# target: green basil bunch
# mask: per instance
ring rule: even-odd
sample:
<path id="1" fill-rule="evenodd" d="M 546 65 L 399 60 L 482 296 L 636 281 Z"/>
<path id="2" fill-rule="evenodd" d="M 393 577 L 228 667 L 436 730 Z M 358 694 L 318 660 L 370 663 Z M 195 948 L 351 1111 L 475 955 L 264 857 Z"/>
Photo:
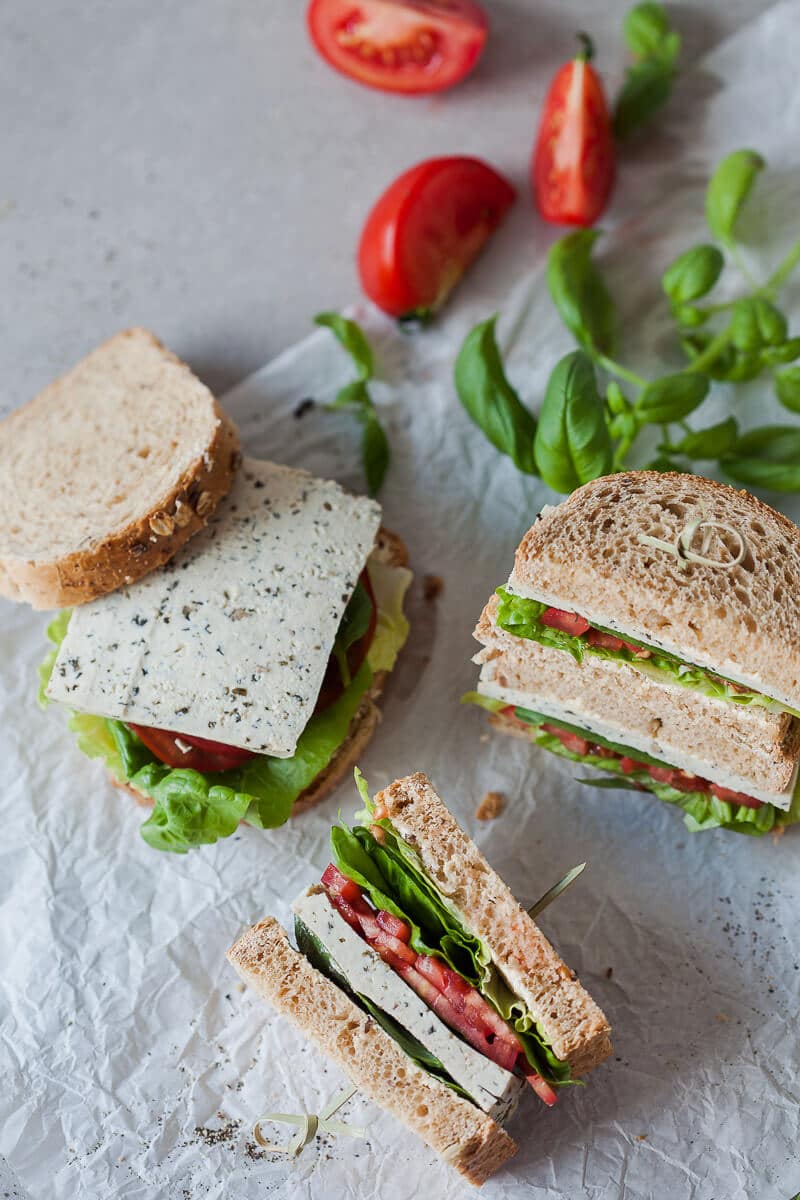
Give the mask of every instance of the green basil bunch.
<path id="1" fill-rule="evenodd" d="M 660 280 L 675 323 L 676 339 L 687 357 L 683 370 L 648 380 L 613 358 L 617 319 L 613 298 L 593 255 L 599 232 L 579 229 L 554 244 L 548 258 L 546 277 L 551 298 L 563 322 L 581 348 L 557 363 L 546 386 L 538 423 L 507 380 L 494 336 L 495 317 L 474 329 L 465 342 L 456 364 L 456 387 L 465 409 L 495 447 L 509 455 L 523 472 L 539 474 L 555 491 L 568 492 L 591 478 L 628 466 L 628 454 L 645 426 L 660 426 L 664 433 L 651 469 L 691 471 L 694 461 L 716 462 L 729 478 L 748 485 L 779 491 L 800 491 L 800 427 L 771 425 L 742 432 L 733 416 L 706 428 L 690 429 L 685 420 L 703 405 L 714 381 L 738 383 L 770 375 L 778 401 L 787 411 L 800 414 L 800 366 L 787 366 L 800 356 L 800 336 L 792 336 L 777 299 L 781 288 L 800 261 L 800 240 L 763 285 L 753 283 L 747 271 L 748 293 L 717 304 L 707 302 L 729 261 L 740 264 L 736 233 L 741 212 L 765 163 L 754 150 L 739 150 L 727 156 L 712 175 L 706 194 L 706 223 L 719 244 L 708 242 L 691 246 L 666 267 Z M 644 4 L 632 22 L 633 37 L 642 54 L 666 35 L 655 6 Z M 598 384 L 598 370 L 606 373 L 604 399 Z"/>

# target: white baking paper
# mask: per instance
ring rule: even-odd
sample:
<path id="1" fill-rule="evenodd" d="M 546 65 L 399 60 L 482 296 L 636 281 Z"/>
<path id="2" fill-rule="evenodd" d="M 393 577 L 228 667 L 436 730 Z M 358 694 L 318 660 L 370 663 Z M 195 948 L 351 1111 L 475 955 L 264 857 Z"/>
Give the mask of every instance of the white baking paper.
<path id="1" fill-rule="evenodd" d="M 500 307 L 500 332 L 519 391 L 534 406 L 555 358 L 570 346 L 542 288 L 543 236 L 524 202 L 436 329 L 406 337 L 374 313 L 358 309 L 373 339 L 383 378 L 373 391 L 389 430 L 394 459 L 384 493 L 385 522 L 405 536 L 418 579 L 411 598 L 412 637 L 385 697 L 384 721 L 360 763 L 373 789 L 408 771 L 423 769 L 522 901 L 530 903 L 576 862 L 590 863 L 581 880 L 544 915 L 541 923 L 607 1013 L 615 1028 L 615 1056 L 548 1112 L 531 1095 L 511 1123 L 520 1154 L 483 1191 L 492 1200 L 789 1200 L 800 1188 L 797 1012 L 800 1005 L 800 838 L 792 831 L 779 841 L 716 833 L 689 836 L 674 810 L 644 797 L 581 787 L 569 766 L 513 740 L 489 736 L 481 712 L 459 708 L 459 695 L 475 683 L 471 629 L 490 590 L 507 576 L 516 543 L 549 493 L 491 450 L 460 409 L 450 383 L 454 353 L 470 323 Z M 61 712 L 35 708 L 36 666 L 45 649 L 43 616 L 5 603 L 0 609 L 0 822 L 0 1192 L 17 1198 L 237 1199 L 461 1198 L 471 1189 L 388 1116 L 357 1097 L 337 1116 L 368 1128 L 366 1141 L 324 1135 L 294 1162 L 258 1151 L 250 1129 L 263 1111 L 319 1111 L 345 1078 L 238 982 L 223 955 L 243 927 L 269 911 L 288 923 L 290 901 L 326 866 L 328 827 L 358 803 L 349 783 L 314 811 L 273 832 L 243 828 L 236 837 L 181 858 L 155 853 L 137 836 L 141 812 L 74 748 Z M 675 250 L 702 236 L 702 186 L 714 161 L 730 149 L 751 143 L 767 155 L 775 172 L 748 218 L 766 226 L 775 255 L 797 213 L 798 6 L 784 2 L 725 44 L 682 80 L 683 98 L 620 173 L 616 231 L 604 253 L 614 291 L 631 322 L 630 354 L 643 365 L 670 355 L 656 280 Z M 346 414 L 294 411 L 305 396 L 324 403 L 349 376 L 349 363 L 328 332 L 320 332 L 241 385 L 227 399 L 248 453 L 286 461 L 360 489 L 355 430 Z M 508 796 L 505 815 L 483 825 L 473 815 L 487 788 Z M 435 602 L 421 598 L 425 573 L 442 577 L 443 591 Z M 287 1141 L 293 1130 L 279 1126 L 268 1136 Z"/>

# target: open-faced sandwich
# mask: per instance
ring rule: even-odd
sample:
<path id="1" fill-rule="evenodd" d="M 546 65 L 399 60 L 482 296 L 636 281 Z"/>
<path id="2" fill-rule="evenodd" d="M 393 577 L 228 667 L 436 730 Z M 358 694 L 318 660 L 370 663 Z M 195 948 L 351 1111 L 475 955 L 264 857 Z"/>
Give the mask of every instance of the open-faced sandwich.
<path id="1" fill-rule="evenodd" d="M 277 921 L 269 916 L 243 934 L 227 955 L 242 978 L 332 1058 L 363 1094 L 392 1113 L 475 1184 L 483 1183 L 517 1148 L 503 1127 L 528 1084 L 547 1105 L 555 1104 L 559 1089 L 602 1062 L 611 1052 L 608 1020 L 450 813 L 423 774 L 416 774 L 394 782 L 371 801 L 362 779 L 359 783 L 366 806 L 362 825 L 334 827 L 331 836 L 332 860 L 318 881 L 293 903 L 296 950 Z"/>
<path id="2" fill-rule="evenodd" d="M 720 827 L 757 835 L 800 819 L 800 791 L 798 787 L 800 688 L 800 531 L 791 521 L 749 494 L 697 476 L 644 471 L 619 474 L 585 484 L 562 503 L 543 512 L 521 542 L 508 583 L 488 601 L 474 634 L 483 647 L 474 660 L 482 666 L 477 691 L 465 697 L 491 711 L 493 725 L 598 771 L 598 786 L 641 788 L 682 809 L 691 831 Z"/>
<path id="3" fill-rule="evenodd" d="M 0 440 L 0 469 L 11 478 L 8 530 L 0 547 L 0 590 L 41 607 L 72 605 L 57 616 L 47 632 L 55 645 L 42 669 L 42 698 L 66 705 L 81 750 L 105 761 L 113 779 L 154 809 L 141 828 L 146 841 L 159 849 L 180 851 L 230 835 L 241 821 L 271 827 L 326 795 L 359 754 L 377 724 L 376 700 L 408 632 L 402 601 L 410 580 L 404 543 L 382 527 L 379 504 L 297 469 L 240 457 L 236 431 L 199 380 L 145 330 L 117 335 L 6 422 Z"/>

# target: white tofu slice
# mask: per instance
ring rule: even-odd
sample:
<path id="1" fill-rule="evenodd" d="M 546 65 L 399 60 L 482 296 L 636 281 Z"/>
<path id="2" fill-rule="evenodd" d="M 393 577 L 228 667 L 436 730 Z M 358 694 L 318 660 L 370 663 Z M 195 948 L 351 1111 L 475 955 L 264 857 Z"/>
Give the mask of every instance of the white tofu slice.
<path id="1" fill-rule="evenodd" d="M 438 1058 L 452 1079 L 467 1091 L 477 1106 L 502 1124 L 515 1108 L 525 1084 L 524 1080 L 501 1067 L 461 1040 L 394 971 L 347 923 L 331 904 L 326 894 L 311 888 L 294 903 L 293 910 L 323 945 L 354 991 L 363 995 L 391 1016 Z"/>
<path id="2" fill-rule="evenodd" d="M 245 459 L 228 496 L 220 504 L 208 524 L 170 562 L 136 583 L 74 610 L 47 691 L 49 697 L 82 712 L 209 739 L 278 757 L 290 757 L 312 714 L 343 612 L 374 544 L 382 512 L 373 500 L 348 494 L 339 485 L 284 466 Z"/>

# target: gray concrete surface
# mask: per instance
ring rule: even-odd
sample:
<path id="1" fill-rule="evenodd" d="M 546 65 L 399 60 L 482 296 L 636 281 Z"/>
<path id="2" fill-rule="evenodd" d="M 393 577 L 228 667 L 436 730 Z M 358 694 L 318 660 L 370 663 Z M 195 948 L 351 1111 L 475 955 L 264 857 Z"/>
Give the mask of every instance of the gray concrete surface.
<path id="1" fill-rule="evenodd" d="M 353 255 L 361 223 L 373 199 L 401 169 L 432 153 L 481 153 L 524 187 L 540 101 L 555 66 L 572 52 L 574 30 L 585 27 L 596 37 L 599 65 L 613 87 L 625 64 L 620 25 L 629 0 L 598 5 L 588 0 L 486 0 L 493 28 L 486 55 L 466 84 L 436 98 L 406 99 L 364 89 L 329 70 L 309 45 L 301 0 L 3 0 L 0 4 L 0 353 L 0 411 L 9 411 L 108 334 L 131 323 L 149 324 L 218 391 L 232 384 L 309 330 L 311 316 L 323 307 L 338 307 L 359 295 Z M 685 41 L 685 62 L 690 62 L 768 7 L 764 0 L 719 0 L 669 6 Z"/>

